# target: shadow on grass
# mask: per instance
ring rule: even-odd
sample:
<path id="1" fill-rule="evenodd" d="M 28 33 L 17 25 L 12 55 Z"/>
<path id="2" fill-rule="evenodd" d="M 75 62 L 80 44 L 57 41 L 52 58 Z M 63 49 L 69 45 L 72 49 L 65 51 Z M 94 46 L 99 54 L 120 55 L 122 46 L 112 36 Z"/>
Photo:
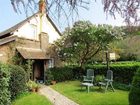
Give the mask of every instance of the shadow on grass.
<path id="1" fill-rule="evenodd" d="M 105 93 L 105 89 L 97 87 L 90 87 L 90 91 L 88 92 L 94 92 Z M 77 86 L 79 87 L 75 89 L 75 91 L 83 93 L 83 92 L 87 92 L 87 88 L 85 87 Z"/>
<path id="2" fill-rule="evenodd" d="M 94 87 L 90 87 L 90 92 L 94 92 L 103 93 L 109 92 L 113 92 L 113 90 L 109 87 L 107 91 L 105 92 L 105 87 L 100 88 L 99 86 L 92 86 Z M 77 85 L 76 84 L 77 89 L 76 87 L 75 91 L 83 93 L 81 92 L 87 92 L 87 88 L 85 86 Z"/>

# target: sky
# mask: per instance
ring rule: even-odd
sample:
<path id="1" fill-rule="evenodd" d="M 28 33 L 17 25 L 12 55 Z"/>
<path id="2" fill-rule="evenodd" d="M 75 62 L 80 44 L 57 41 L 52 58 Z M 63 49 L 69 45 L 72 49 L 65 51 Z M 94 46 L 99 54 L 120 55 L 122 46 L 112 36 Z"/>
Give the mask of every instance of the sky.
<path id="1" fill-rule="evenodd" d="M 75 20 L 70 22 L 71 26 L 73 23 L 74 22 L 80 20 L 87 20 L 93 23 L 94 24 L 109 24 L 115 26 L 125 25 L 124 24 L 123 19 L 118 15 L 116 15 L 116 19 L 115 19 L 109 15 L 107 17 L 103 10 L 103 6 L 100 1 L 101 0 L 97 0 L 96 4 L 95 2 L 90 3 L 89 7 L 88 5 L 88 11 L 87 9 L 79 8 L 79 13 L 78 18 L 74 19 Z M 0 10 L 0 32 L 1 32 L 13 26 L 18 23 L 27 18 L 27 17 L 24 11 L 22 11 L 22 13 L 23 14 L 17 13 L 14 11 L 12 6 L 10 0 L 0 0 L 0 5 L 1 3 Z M 54 19 L 54 22 L 60 30 L 61 31 L 62 31 L 67 27 L 67 23 L 60 18 L 60 21 L 59 22 Z M 33 14 L 32 12 L 28 14 Z M 23 8 L 21 7 L 20 7 L 21 9 Z"/>

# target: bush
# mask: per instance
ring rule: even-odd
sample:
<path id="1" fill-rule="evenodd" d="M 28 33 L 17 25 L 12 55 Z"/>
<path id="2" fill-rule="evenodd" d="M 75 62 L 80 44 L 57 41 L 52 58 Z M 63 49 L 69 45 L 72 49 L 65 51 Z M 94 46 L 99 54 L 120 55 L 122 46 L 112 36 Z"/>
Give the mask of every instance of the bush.
<path id="1" fill-rule="evenodd" d="M 74 79 L 73 69 L 70 67 L 60 67 L 58 68 L 51 68 L 50 70 L 53 76 L 55 81 L 59 82 L 63 81 L 70 80 Z"/>
<path id="2" fill-rule="evenodd" d="M 113 85 L 116 89 L 124 90 L 125 91 L 129 91 L 131 86 L 129 83 L 129 85 L 125 84 L 119 83 L 114 82 Z"/>
<path id="3" fill-rule="evenodd" d="M 28 88 L 29 91 L 35 92 L 36 91 L 37 93 L 40 87 L 40 84 L 35 82 L 36 81 L 29 80 L 26 84 Z"/>
<path id="4" fill-rule="evenodd" d="M 3 64 L 0 64 L 0 105 L 10 105 L 10 91 L 8 90 L 9 86 L 10 73 L 8 68 L 9 67 Z"/>
<path id="5" fill-rule="evenodd" d="M 12 65 L 8 66 L 10 67 L 11 76 L 10 81 L 10 85 L 11 99 L 13 100 L 14 99 L 20 94 L 27 91 L 26 80 L 26 75 L 27 77 L 25 70 L 22 68 L 18 66 Z"/>
<path id="6" fill-rule="evenodd" d="M 110 70 L 114 71 L 113 72 L 113 77 L 114 81 L 126 84 L 130 84 L 132 82 L 132 78 L 134 75 L 134 74 L 136 71 L 140 66 L 140 64 L 135 64 L 136 63 L 132 64 L 111 64 L 110 66 Z M 106 65 L 89 65 L 85 67 L 87 68 L 86 69 L 90 68 L 94 70 L 95 71 L 95 75 L 100 75 L 104 74 L 106 77 L 107 69 Z"/>
<path id="7" fill-rule="evenodd" d="M 99 82 L 103 82 L 105 78 L 104 75 L 96 75 L 95 78 L 95 82 L 98 83 Z"/>
<path id="8" fill-rule="evenodd" d="M 46 79 L 45 83 L 46 85 L 50 85 L 52 80 L 54 80 L 54 76 L 52 74 L 51 69 L 47 69 L 45 75 L 46 73 Z"/>
<path id="9" fill-rule="evenodd" d="M 54 80 L 56 80 L 58 82 L 64 81 L 68 80 L 81 79 L 82 76 L 83 78 L 83 75 L 86 75 L 86 70 L 89 69 L 93 69 L 94 71 L 95 76 L 98 75 L 102 75 L 106 76 L 107 70 L 107 69 L 106 65 L 101 65 L 102 64 L 98 65 L 88 65 L 84 68 L 86 69 L 82 69 L 77 66 L 68 66 L 64 67 L 52 68 L 50 70 L 52 76 L 53 74 Z M 132 62 L 126 63 L 122 62 L 124 63 L 111 64 L 110 67 L 110 68 L 113 72 L 113 80 L 116 82 L 124 84 L 128 84 L 127 85 L 131 83 L 132 82 L 132 78 L 134 75 L 134 74 L 139 67 L 140 67 L 140 63 L 139 62 L 135 62 L 131 63 Z M 48 77 L 49 79 L 49 74 Z"/>
<path id="10" fill-rule="evenodd" d="M 132 85 L 129 95 L 129 101 L 130 105 L 140 105 L 140 68 L 139 68 L 136 73 L 133 79 Z"/>

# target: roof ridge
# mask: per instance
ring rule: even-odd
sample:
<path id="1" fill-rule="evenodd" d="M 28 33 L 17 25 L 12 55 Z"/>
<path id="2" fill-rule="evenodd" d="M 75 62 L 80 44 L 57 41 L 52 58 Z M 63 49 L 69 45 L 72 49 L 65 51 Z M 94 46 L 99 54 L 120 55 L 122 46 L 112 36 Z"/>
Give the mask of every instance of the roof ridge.
<path id="1" fill-rule="evenodd" d="M 8 29 L 2 32 L 0 32 L 0 39 L 7 36 L 10 36 L 12 31 L 14 31 L 20 27 L 26 22 L 30 20 L 30 19 L 35 16 L 40 12 L 38 12 L 34 14 L 20 22 Z M 52 20 L 49 16 L 50 15 L 46 14 L 46 17 L 51 23 L 57 32 L 61 35 L 61 33 L 56 26 Z"/>
<path id="2" fill-rule="evenodd" d="M 0 33 L 0 37 L 2 37 L 7 34 L 12 33 L 10 32 L 14 31 L 21 26 L 26 22 L 28 21 L 33 17 L 39 13 L 39 12 L 36 13 L 28 17 L 22 21 L 18 23 L 7 29 L 1 32 Z"/>

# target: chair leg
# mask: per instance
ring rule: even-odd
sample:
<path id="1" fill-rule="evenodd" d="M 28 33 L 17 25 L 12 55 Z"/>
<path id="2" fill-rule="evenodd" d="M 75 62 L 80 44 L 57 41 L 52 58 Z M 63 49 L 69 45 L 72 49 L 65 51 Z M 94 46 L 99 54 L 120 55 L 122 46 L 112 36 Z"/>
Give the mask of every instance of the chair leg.
<path id="1" fill-rule="evenodd" d="M 105 90 L 105 93 L 107 91 L 109 83 L 107 82 Z"/>
<path id="2" fill-rule="evenodd" d="M 87 91 L 89 94 L 89 86 L 87 86 Z"/>
<path id="3" fill-rule="evenodd" d="M 110 83 L 111 87 L 114 92 L 115 90 L 113 86 L 111 81 Z"/>

